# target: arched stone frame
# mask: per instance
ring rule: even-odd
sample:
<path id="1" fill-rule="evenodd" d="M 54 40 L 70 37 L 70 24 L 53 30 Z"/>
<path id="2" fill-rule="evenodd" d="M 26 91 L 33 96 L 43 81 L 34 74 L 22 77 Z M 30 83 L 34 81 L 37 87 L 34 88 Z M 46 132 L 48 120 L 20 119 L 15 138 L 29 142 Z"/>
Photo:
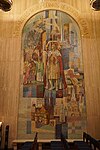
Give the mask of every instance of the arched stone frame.
<path id="1" fill-rule="evenodd" d="M 15 29 L 15 31 L 13 35 L 16 36 L 20 37 L 20 41 L 21 43 L 21 38 L 22 30 L 24 26 L 28 19 L 32 18 L 31 17 L 39 12 L 43 11 L 44 10 L 58 10 L 66 13 L 74 19 L 77 23 L 80 29 L 82 42 L 83 45 L 84 40 L 82 39 L 85 39 L 90 36 L 89 33 L 88 26 L 87 24 L 81 16 L 79 12 L 77 11 L 72 7 L 64 3 L 59 3 L 59 4 L 55 2 L 43 2 L 42 5 L 40 3 L 38 4 L 26 11 L 24 15 L 20 18 L 16 24 Z M 20 100 L 23 99 L 21 94 L 20 96 Z M 22 59 L 22 55 L 23 55 L 21 52 L 21 57 Z M 21 71 L 22 73 L 22 68 Z M 22 87 L 22 85 L 20 86 Z M 22 88 L 21 89 L 22 92 Z M 84 52 L 84 49 L 83 50 Z"/>
<path id="2" fill-rule="evenodd" d="M 31 18 L 31 17 L 39 12 L 43 11 L 44 10 L 52 9 L 61 11 L 66 13 L 74 19 L 78 25 L 80 29 L 81 35 L 81 36 L 85 38 L 85 37 L 89 37 L 90 35 L 90 34 L 87 22 L 85 21 L 83 17 L 80 13 L 80 12 L 76 10 L 71 6 L 65 3 L 59 2 L 60 3 L 55 2 L 51 2 L 49 1 L 47 2 L 37 3 L 37 4 L 26 10 L 24 14 L 19 18 L 17 20 L 14 31 L 13 36 L 21 36 L 22 31 L 23 27 L 29 18 Z"/>

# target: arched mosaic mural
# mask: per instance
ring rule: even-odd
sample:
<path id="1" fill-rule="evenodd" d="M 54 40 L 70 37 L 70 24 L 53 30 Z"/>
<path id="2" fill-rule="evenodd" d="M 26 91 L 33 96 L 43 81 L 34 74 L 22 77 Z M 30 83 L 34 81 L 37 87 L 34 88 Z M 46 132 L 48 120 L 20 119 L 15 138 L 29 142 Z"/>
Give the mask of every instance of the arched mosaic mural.
<path id="1" fill-rule="evenodd" d="M 79 28 L 74 19 L 65 13 L 60 11 L 54 10 L 46 10 L 38 13 L 30 18 L 26 23 L 23 29 L 22 36 L 23 65 L 23 98 L 27 99 L 27 103 L 29 106 L 28 111 L 30 112 L 26 116 L 26 134 L 33 134 L 34 132 L 38 132 L 41 138 L 56 138 L 60 138 L 60 134 L 63 133 L 66 138 L 82 138 L 82 133 L 86 127 L 86 104 L 84 84 L 84 72 L 83 67 L 82 52 L 80 32 Z"/>

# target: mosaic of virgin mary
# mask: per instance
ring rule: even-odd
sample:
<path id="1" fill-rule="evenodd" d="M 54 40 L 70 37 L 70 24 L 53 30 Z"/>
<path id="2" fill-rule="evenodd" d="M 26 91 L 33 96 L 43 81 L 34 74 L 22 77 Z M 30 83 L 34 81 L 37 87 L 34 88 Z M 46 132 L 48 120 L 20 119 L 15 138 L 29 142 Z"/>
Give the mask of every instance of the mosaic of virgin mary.
<path id="1" fill-rule="evenodd" d="M 74 20 L 65 13 L 55 10 L 47 10 L 39 13 L 34 16 L 28 20 L 23 29 L 22 38 L 22 47 L 24 54 L 24 58 L 23 65 L 24 63 L 23 72 L 23 97 L 33 98 L 32 102 L 31 111 L 31 118 L 34 125 L 34 129 L 40 128 L 44 126 L 45 129 L 47 125 L 55 128 L 59 124 L 64 124 L 67 129 L 66 134 L 68 134 L 68 128 L 71 130 L 70 135 L 74 133 L 76 128 L 79 135 L 82 130 L 82 123 L 81 121 L 83 116 L 85 116 L 85 104 L 84 81 L 84 76 L 83 69 L 82 54 L 79 29 L 77 25 Z M 74 125 L 74 130 L 72 129 Z"/>

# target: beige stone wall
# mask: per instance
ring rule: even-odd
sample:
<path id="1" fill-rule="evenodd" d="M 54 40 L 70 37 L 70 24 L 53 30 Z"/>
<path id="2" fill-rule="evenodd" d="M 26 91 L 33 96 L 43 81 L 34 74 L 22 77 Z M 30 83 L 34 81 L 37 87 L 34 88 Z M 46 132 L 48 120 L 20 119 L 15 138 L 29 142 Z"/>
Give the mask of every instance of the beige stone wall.
<path id="1" fill-rule="evenodd" d="M 9 138 L 9 144 L 10 148 L 13 140 L 17 138 L 17 125 L 18 111 L 20 94 L 21 70 L 21 32 L 23 27 L 25 23 L 31 16 L 40 11 L 46 9 L 57 9 L 65 12 L 71 15 L 77 22 L 80 28 L 81 32 L 82 41 L 83 57 L 84 64 L 85 86 L 86 93 L 87 109 L 87 130 L 90 134 L 96 138 L 100 138 L 100 98 L 99 100 L 100 94 L 100 43 L 99 45 L 100 39 L 100 11 L 93 11 L 90 7 L 89 0 L 52 0 L 43 0 L 42 4 L 41 0 L 13 0 L 13 4 L 11 12 L 4 12 L 0 9 L 0 121 L 3 121 L 5 127 L 8 123 L 10 127 Z M 4 135 L 3 139 L 4 140 Z"/>

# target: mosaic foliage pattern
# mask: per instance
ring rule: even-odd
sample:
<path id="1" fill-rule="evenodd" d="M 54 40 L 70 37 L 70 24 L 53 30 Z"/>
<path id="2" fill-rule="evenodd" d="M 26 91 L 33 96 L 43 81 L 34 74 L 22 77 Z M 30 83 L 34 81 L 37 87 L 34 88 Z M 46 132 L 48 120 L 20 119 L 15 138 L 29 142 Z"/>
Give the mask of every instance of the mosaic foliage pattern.
<path id="1" fill-rule="evenodd" d="M 23 62 L 23 97 L 29 99 L 31 98 L 31 102 L 29 110 L 30 112 L 30 117 L 28 114 L 26 125 L 27 126 L 26 133 L 31 135 L 34 131 L 38 131 L 40 133 L 48 133 L 48 139 L 51 132 L 55 138 L 59 138 L 61 131 L 65 136 L 67 138 L 81 138 L 82 132 L 86 126 L 86 107 L 84 85 L 84 77 L 82 57 L 82 52 L 79 29 L 77 25 L 73 19 L 65 13 L 55 10 L 47 10 L 39 13 L 34 16 L 28 20 L 23 29 L 22 38 Z"/>

